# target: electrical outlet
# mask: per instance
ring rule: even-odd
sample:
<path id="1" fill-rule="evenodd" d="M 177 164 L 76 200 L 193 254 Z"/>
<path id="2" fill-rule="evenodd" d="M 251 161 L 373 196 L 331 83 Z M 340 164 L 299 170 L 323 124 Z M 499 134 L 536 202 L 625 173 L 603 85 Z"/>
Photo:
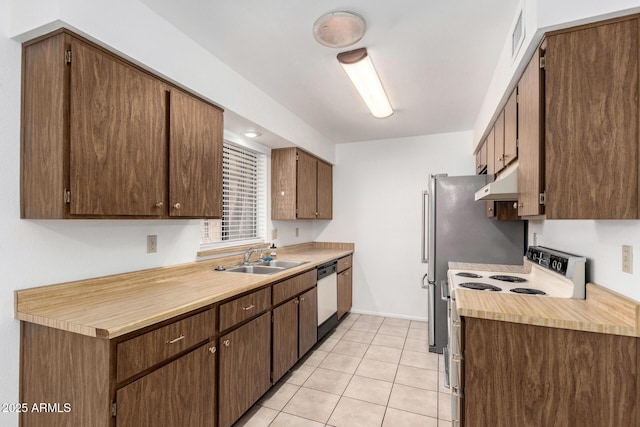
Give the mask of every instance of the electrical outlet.
<path id="1" fill-rule="evenodd" d="M 299 237 L 299 229 L 297 226 L 295 229 L 295 237 Z"/>
<path id="2" fill-rule="evenodd" d="M 622 245 L 622 271 L 626 273 L 633 274 L 633 247 L 628 245 Z"/>
<path id="3" fill-rule="evenodd" d="M 277 239 L 277 228 L 273 228 L 271 231 L 271 239 L 273 240 Z"/>
<path id="4" fill-rule="evenodd" d="M 532 246 L 537 246 L 537 233 L 534 232 L 533 235 L 532 242 Z"/>
<path id="5" fill-rule="evenodd" d="M 147 235 L 147 253 L 156 253 L 157 251 L 157 235 Z"/>

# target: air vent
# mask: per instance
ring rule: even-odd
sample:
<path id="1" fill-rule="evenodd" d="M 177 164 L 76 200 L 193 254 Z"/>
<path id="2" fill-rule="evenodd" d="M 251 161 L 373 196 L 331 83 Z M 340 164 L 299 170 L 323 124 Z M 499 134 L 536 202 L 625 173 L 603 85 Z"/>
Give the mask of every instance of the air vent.
<path id="1" fill-rule="evenodd" d="M 523 10 L 520 10 L 515 26 L 512 32 L 512 59 L 515 58 L 524 40 L 525 32 L 523 17 Z"/>

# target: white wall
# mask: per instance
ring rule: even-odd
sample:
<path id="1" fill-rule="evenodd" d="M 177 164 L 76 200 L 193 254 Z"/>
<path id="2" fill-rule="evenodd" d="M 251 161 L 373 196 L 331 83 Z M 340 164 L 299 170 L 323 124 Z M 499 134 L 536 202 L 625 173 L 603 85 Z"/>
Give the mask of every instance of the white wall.
<path id="1" fill-rule="evenodd" d="M 445 173 L 452 175 L 474 174 L 475 158 L 471 155 L 472 132 L 456 133 L 337 145 L 334 172 L 334 220 L 327 223 L 316 223 L 316 240 L 354 242 L 356 246 L 354 261 L 353 311 L 427 320 L 427 292 L 419 287 L 428 265 L 421 263 L 421 194 L 427 187 L 430 174 Z"/>

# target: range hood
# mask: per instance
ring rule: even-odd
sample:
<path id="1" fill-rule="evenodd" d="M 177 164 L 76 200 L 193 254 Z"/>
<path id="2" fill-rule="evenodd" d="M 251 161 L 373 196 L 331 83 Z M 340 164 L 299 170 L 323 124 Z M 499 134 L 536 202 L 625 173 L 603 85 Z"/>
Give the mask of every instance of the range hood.
<path id="1" fill-rule="evenodd" d="M 475 193 L 475 200 L 490 200 L 507 201 L 518 200 L 518 166 L 517 163 L 510 166 L 499 175 L 494 182 L 488 184 Z"/>

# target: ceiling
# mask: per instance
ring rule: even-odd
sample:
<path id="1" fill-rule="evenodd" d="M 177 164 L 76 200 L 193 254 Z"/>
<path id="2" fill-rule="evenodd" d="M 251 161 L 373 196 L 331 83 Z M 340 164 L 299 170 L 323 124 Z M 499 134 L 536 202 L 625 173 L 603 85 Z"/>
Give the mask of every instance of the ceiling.
<path id="1" fill-rule="evenodd" d="M 246 0 L 224 1 L 200 0 L 141 0 L 149 7 L 330 140 L 338 143 L 364 141 L 469 130 L 473 127 L 500 53 L 511 27 L 519 2 L 512 0 L 397 0 L 393 1 L 373 0 Z M 370 114 L 336 59 L 337 53 L 360 47 L 367 48 L 395 111 L 390 118 L 376 119 Z M 328 12 L 340 10 L 354 11 L 364 17 L 367 27 L 366 36 L 352 47 L 340 49 L 325 47 L 315 41 L 311 30 L 316 19 Z M 236 117 L 235 126 L 241 126 Z"/>

